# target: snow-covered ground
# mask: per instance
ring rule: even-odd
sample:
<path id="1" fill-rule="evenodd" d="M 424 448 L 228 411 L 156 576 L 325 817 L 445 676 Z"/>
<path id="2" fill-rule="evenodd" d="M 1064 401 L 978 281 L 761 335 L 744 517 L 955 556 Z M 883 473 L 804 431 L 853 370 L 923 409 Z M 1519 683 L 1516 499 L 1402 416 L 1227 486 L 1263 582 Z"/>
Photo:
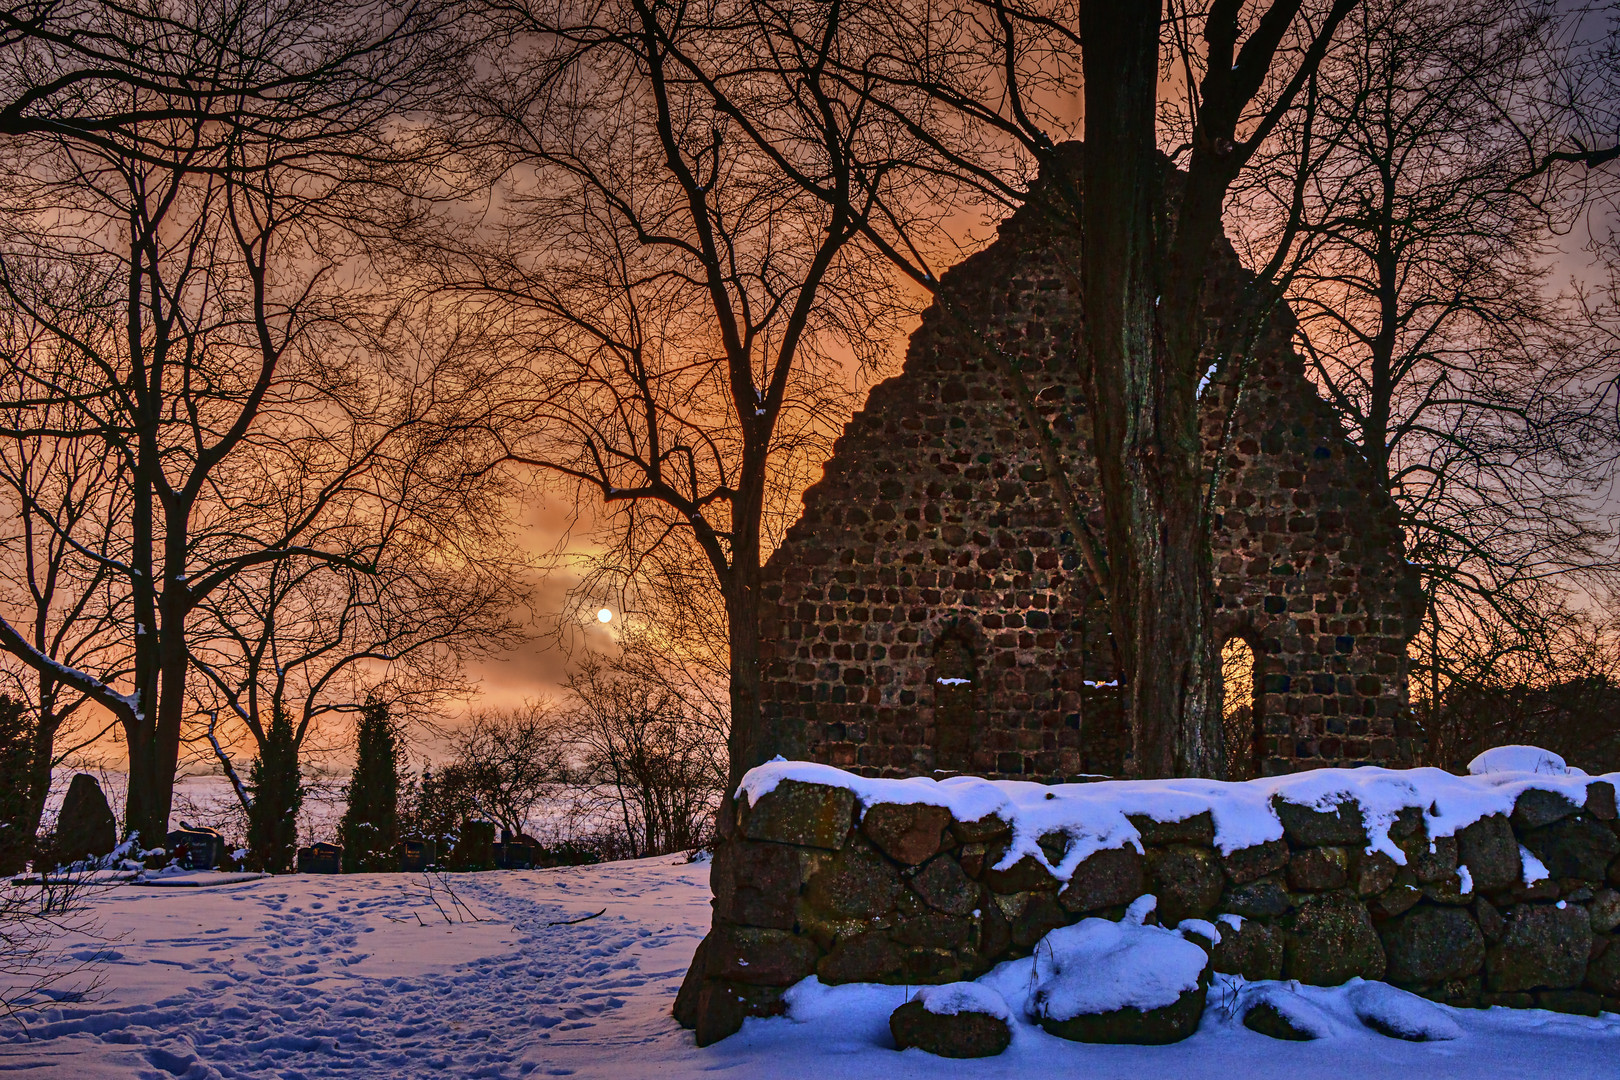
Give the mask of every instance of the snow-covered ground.
<path id="1" fill-rule="evenodd" d="M 1286 985 L 1215 987 L 1198 1034 L 1166 1047 L 1095 1046 L 1064 1042 L 1020 1021 L 1005 1055 L 978 1061 L 951 1061 L 891 1047 L 887 1016 L 917 988 L 801 984 L 790 1017 L 748 1021 L 738 1035 L 701 1051 L 668 1014 L 676 989 L 709 919 L 708 866 L 664 858 L 558 870 L 458 875 L 450 879 L 455 895 L 484 921 L 446 922 L 435 904 L 464 919 L 441 888 L 430 898 L 420 879 L 403 875 L 291 876 L 199 889 L 126 886 L 107 889 L 93 903 L 110 945 L 100 1001 L 58 1005 L 33 1018 L 30 1038 L 11 1027 L 0 1033 L 0 1075 L 71 1080 L 243 1077 L 487 1077 L 566 1076 L 614 1078 L 882 1078 L 1075 1076 L 1095 1080 L 1306 1080 L 1343 1076 L 1363 1080 L 1620 1079 L 1620 1017 L 1590 1019 L 1539 1012 L 1441 1010 L 1462 1032 L 1448 1042 L 1410 1043 L 1376 1034 L 1355 1019 L 1353 992 L 1305 989 L 1299 1002 L 1325 1036 L 1311 1043 L 1278 1042 L 1245 1029 L 1229 1012 L 1243 992 L 1293 993 Z"/>

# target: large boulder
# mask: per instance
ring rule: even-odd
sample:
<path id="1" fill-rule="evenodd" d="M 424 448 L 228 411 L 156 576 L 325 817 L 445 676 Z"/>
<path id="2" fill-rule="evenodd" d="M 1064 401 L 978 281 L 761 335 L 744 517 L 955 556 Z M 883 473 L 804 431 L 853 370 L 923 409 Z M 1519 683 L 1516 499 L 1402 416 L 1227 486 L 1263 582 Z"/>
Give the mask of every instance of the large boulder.
<path id="1" fill-rule="evenodd" d="M 1419 883 L 1427 884 L 1443 881 L 1456 875 L 1459 863 L 1458 844 L 1456 837 L 1443 837 L 1431 838 L 1424 834 L 1418 834 L 1403 840 L 1400 845 L 1407 858 L 1407 865 Z"/>
<path id="2" fill-rule="evenodd" d="M 947 854 L 935 857 L 909 876 L 910 887 L 925 904 L 934 909 L 951 915 L 967 916 L 982 907 L 982 888 L 968 877 L 956 859 Z"/>
<path id="3" fill-rule="evenodd" d="M 996 814 L 989 814 L 981 818 L 970 821 L 951 820 L 949 828 L 955 839 L 964 844 L 977 843 L 986 843 L 1010 834 L 1012 827 L 1010 822 Z"/>
<path id="4" fill-rule="evenodd" d="M 1090 855 L 1079 864 L 1057 900 L 1066 910 L 1077 914 L 1094 912 L 1106 908 L 1128 904 L 1146 891 L 1145 862 L 1143 855 L 1134 848 L 1128 846 L 1123 848 L 1100 850 Z"/>
<path id="5" fill-rule="evenodd" d="M 111 853 L 117 845 L 117 822 L 96 777 L 81 772 L 73 777 L 58 816 L 55 833 L 54 844 L 57 855 L 64 862 L 101 858 Z"/>
<path id="6" fill-rule="evenodd" d="M 923 804 L 882 804 L 870 806 L 861 819 L 860 830 L 882 852 L 898 862 L 912 866 L 919 865 L 936 855 L 946 843 L 951 816 L 949 810 L 943 807 Z"/>
<path id="7" fill-rule="evenodd" d="M 691 1029 L 697 1026 L 699 997 L 708 976 L 708 951 L 712 937 L 712 932 L 699 943 L 679 989 L 672 1010 L 673 1016 L 682 1027 Z"/>
<path id="8" fill-rule="evenodd" d="M 1448 1041 L 1462 1037 L 1462 1029 L 1446 1010 L 1422 998 L 1381 983 L 1370 982 L 1356 985 L 1348 992 L 1349 1002 L 1356 1016 L 1368 1027 L 1388 1037 L 1415 1042 Z"/>
<path id="9" fill-rule="evenodd" d="M 989 844 L 978 879 L 993 892 L 1007 894 L 1035 890 L 1056 890 L 1060 884 L 1043 863 L 1032 854 L 1025 854 L 1005 866 L 1001 865 L 1009 851 L 1009 844 L 1004 840 Z"/>
<path id="10" fill-rule="evenodd" d="M 1620 943 L 1620 938 L 1609 938 L 1601 942 L 1604 946 L 1595 959 L 1590 960 L 1585 977 L 1585 985 L 1592 990 L 1611 997 L 1620 997 Z"/>
<path id="11" fill-rule="evenodd" d="M 1522 871 L 1518 842 L 1506 815 L 1494 814 L 1482 818 L 1459 831 L 1457 835 L 1459 863 L 1468 867 L 1475 891 L 1493 893 L 1509 889 L 1520 883 Z"/>
<path id="12" fill-rule="evenodd" d="M 1051 931 L 1069 924 L 1072 918 L 1059 904 L 1050 891 L 1031 891 L 1008 895 L 996 894 L 993 901 L 1007 918 L 1013 945 L 1022 950 L 1030 950 Z"/>
<path id="13" fill-rule="evenodd" d="M 733 839 L 717 845 L 711 869 L 711 881 L 716 916 L 723 921 L 753 926 L 792 930 L 795 925 L 795 905 L 801 885 L 801 862 L 799 849 L 785 845 Z"/>
<path id="14" fill-rule="evenodd" d="M 1273 1001 L 1263 1000 L 1249 1008 L 1243 1015 L 1244 1026 L 1258 1033 L 1274 1039 L 1293 1041 L 1310 1041 L 1319 1037 L 1309 1026 L 1295 1022 L 1294 1018 L 1285 1013 Z"/>
<path id="15" fill-rule="evenodd" d="M 1613 784 L 1607 781 L 1594 781 L 1587 786 L 1587 797 L 1584 809 L 1598 819 L 1607 822 L 1617 821 L 1617 815 L 1616 792 Z"/>
<path id="16" fill-rule="evenodd" d="M 1220 900 L 1226 879 L 1216 855 L 1209 849 L 1183 845 L 1177 845 L 1151 852 L 1148 861 L 1149 890 L 1157 897 L 1157 908 L 1160 922 L 1173 926 L 1188 918 L 1203 918 L 1213 911 Z"/>
<path id="17" fill-rule="evenodd" d="M 889 930 L 895 941 L 901 944 L 955 951 L 967 949 L 971 944 L 975 922 L 971 917 L 949 915 L 926 907 L 906 897 L 899 908 L 900 916 Z"/>
<path id="18" fill-rule="evenodd" d="M 1213 948 L 1211 962 L 1214 972 L 1240 975 L 1248 981 L 1275 980 L 1281 977 L 1284 955 L 1284 939 L 1281 930 L 1254 919 L 1232 920 L 1223 918 L 1218 925 L 1220 940 Z"/>
<path id="19" fill-rule="evenodd" d="M 1164 1044 L 1182 1040 L 1196 1031 L 1203 1011 L 1209 979 L 1208 958 L 1204 949 L 1171 930 L 1141 924 L 1139 910 L 1120 922 L 1091 918 L 1050 933 L 1035 952 L 1033 1014 L 1047 1032 L 1074 1041 L 1107 1043 Z"/>
<path id="20" fill-rule="evenodd" d="M 825 984 L 862 983 L 914 984 L 953 981 L 963 975 L 961 960 L 956 950 L 901 943 L 894 932 L 881 930 L 840 938 L 816 964 L 815 974 Z"/>
<path id="21" fill-rule="evenodd" d="M 1506 924 L 1502 939 L 1488 949 L 1486 957 L 1487 987 L 1494 992 L 1509 992 L 1542 989 L 1570 989 L 1580 985 L 1585 974 L 1593 938 L 1587 911 L 1573 904 L 1518 904 L 1506 913 Z"/>
<path id="22" fill-rule="evenodd" d="M 1367 839 L 1362 810 L 1356 802 L 1348 801 L 1336 804 L 1331 811 L 1320 810 L 1289 803 L 1279 796 L 1273 800 L 1272 805 L 1284 828 L 1288 843 L 1295 848 L 1328 845 L 1362 847 L 1366 845 Z"/>
<path id="23" fill-rule="evenodd" d="M 970 1058 L 994 1056 L 1004 1051 L 1011 1041 L 1010 1012 L 1002 998 L 993 989 L 974 983 L 957 983 L 926 987 L 913 999 L 903 1004 L 891 1014 L 889 1025 L 898 1050 L 915 1047 L 943 1057 Z"/>
<path id="24" fill-rule="evenodd" d="M 1597 1017 L 1603 1010 L 1603 1001 L 1600 995 L 1583 990 L 1544 990 L 1535 994 L 1536 1007 L 1546 1010 L 1590 1017 Z"/>
<path id="25" fill-rule="evenodd" d="M 1288 863 L 1289 851 L 1285 842 L 1279 839 L 1235 850 L 1221 857 L 1222 867 L 1227 876 L 1234 885 L 1243 885 L 1284 868 Z"/>
<path id="26" fill-rule="evenodd" d="M 1357 896 L 1365 898 L 1384 892 L 1395 883 L 1403 868 L 1397 865 L 1391 857 L 1383 852 L 1351 851 L 1352 856 L 1349 882 Z"/>
<path id="27" fill-rule="evenodd" d="M 1213 816 L 1210 811 L 1204 811 L 1190 817 L 1173 821 L 1159 821 L 1146 814 L 1131 814 L 1126 817 L 1138 831 L 1142 843 L 1149 845 L 1189 844 L 1208 847 L 1213 845 L 1215 836 Z"/>
<path id="28" fill-rule="evenodd" d="M 1289 920 L 1285 940 L 1285 977 L 1316 985 L 1339 985 L 1356 976 L 1368 979 L 1381 979 L 1385 971 L 1385 955 L 1367 909 L 1353 899 L 1337 894 L 1324 894 L 1311 899 L 1298 908 Z"/>
<path id="29" fill-rule="evenodd" d="M 1220 911 L 1246 918 L 1274 918 L 1287 914 L 1294 905 L 1294 900 L 1276 880 L 1264 878 L 1259 880 L 1227 889 L 1220 903 Z"/>
<path id="30" fill-rule="evenodd" d="M 1620 850 L 1620 841 L 1607 826 L 1585 815 L 1570 815 L 1544 827 L 1524 833 L 1523 844 L 1542 863 L 1553 878 L 1579 878 L 1591 881 L 1603 881 L 1609 863 Z"/>
<path id="31" fill-rule="evenodd" d="M 1413 985 L 1431 984 L 1476 974 L 1484 964 L 1485 941 L 1475 920 L 1466 908 L 1425 904 L 1416 907 L 1399 917 L 1386 922 L 1378 929 L 1387 960 L 1386 975 L 1391 982 Z"/>
<path id="32" fill-rule="evenodd" d="M 865 982 L 889 982 L 903 967 L 905 959 L 902 948 L 883 930 L 840 938 L 816 964 L 816 974 L 822 982 L 830 985 Z"/>
<path id="33" fill-rule="evenodd" d="M 1233 1006 L 1242 1013 L 1244 1027 L 1271 1038 L 1292 1041 L 1307 1041 L 1333 1036 L 1336 1032 L 1334 1021 L 1324 1010 L 1301 994 L 1292 991 L 1287 984 L 1241 986 Z"/>
<path id="34" fill-rule="evenodd" d="M 1512 823 L 1520 834 L 1544 827 L 1577 812 L 1578 807 L 1566 797 L 1556 792 L 1532 788 L 1524 791 L 1517 797 L 1512 813 Z"/>
<path id="35" fill-rule="evenodd" d="M 1369 908 L 1373 914 L 1380 918 L 1394 918 L 1406 912 L 1423 898 L 1423 891 L 1409 881 L 1398 881 L 1387 889 L 1373 897 L 1369 903 Z"/>
<path id="36" fill-rule="evenodd" d="M 902 889 L 901 880 L 896 868 L 863 841 L 857 839 L 842 850 L 824 860 L 808 879 L 804 895 L 805 902 L 822 916 L 849 919 L 872 919 L 883 915 L 893 907 Z"/>
<path id="37" fill-rule="evenodd" d="M 1300 850 L 1291 856 L 1287 870 L 1287 880 L 1292 889 L 1311 892 L 1328 891 L 1344 887 L 1349 879 L 1350 857 L 1347 848 L 1336 846 L 1319 846 Z"/>
<path id="38" fill-rule="evenodd" d="M 1612 933 L 1620 923 L 1620 893 L 1610 888 L 1599 888 L 1588 905 L 1589 916 L 1595 933 L 1602 935 Z"/>
<path id="39" fill-rule="evenodd" d="M 754 985 L 786 987 L 814 973 L 819 951 L 810 938 L 787 931 L 720 924 L 713 927 L 702 947 L 705 972 L 709 977 Z"/>
<path id="40" fill-rule="evenodd" d="M 1506 930 L 1506 921 L 1496 906 L 1483 897 L 1476 897 L 1471 907 L 1477 923 L 1487 944 L 1494 944 L 1501 939 Z"/>
<path id="41" fill-rule="evenodd" d="M 787 1011 L 782 988 L 761 986 L 716 979 L 709 979 L 704 981 L 697 993 L 697 1004 L 693 1011 L 696 1042 L 699 1047 L 708 1046 L 737 1032 L 747 1017 L 766 1017 L 782 1015 Z"/>
<path id="42" fill-rule="evenodd" d="M 1201 985 L 1197 989 L 1183 992 L 1174 1003 L 1160 1008 L 1141 1010 L 1131 1007 L 1094 1014 L 1080 1014 L 1064 1020 L 1044 1018 L 1040 1021 L 1044 1030 L 1059 1037 L 1078 1042 L 1147 1045 L 1163 1045 L 1180 1041 L 1195 1033 L 1201 1020 L 1207 996 L 1207 988 Z"/>
<path id="43" fill-rule="evenodd" d="M 742 834 L 749 839 L 835 850 L 843 846 L 853 821 L 854 793 L 845 788 L 785 779 L 750 805 L 746 800 L 739 800 L 738 813 Z"/>

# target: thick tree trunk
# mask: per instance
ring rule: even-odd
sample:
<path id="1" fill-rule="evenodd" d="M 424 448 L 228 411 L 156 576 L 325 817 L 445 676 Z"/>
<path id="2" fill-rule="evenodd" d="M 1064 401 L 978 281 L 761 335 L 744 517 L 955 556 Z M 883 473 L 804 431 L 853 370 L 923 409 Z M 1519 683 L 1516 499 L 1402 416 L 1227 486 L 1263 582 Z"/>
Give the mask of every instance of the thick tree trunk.
<path id="1" fill-rule="evenodd" d="M 1085 135 L 1082 266 L 1095 445 L 1103 497 L 1111 596 L 1128 637 L 1117 644 L 1128 694 L 1134 776 L 1220 775 L 1222 766 L 1219 714 L 1218 647 L 1212 636 L 1213 605 L 1207 525 L 1203 521 L 1201 467 L 1194 376 L 1186 369 L 1198 359 L 1167 345 L 1159 314 L 1165 285 L 1162 253 L 1170 247 L 1162 193 L 1165 169 L 1155 143 L 1159 8 L 1155 1 L 1083 5 L 1081 19 L 1085 76 Z"/>
<path id="2" fill-rule="evenodd" d="M 759 629 L 760 597 L 760 566 L 757 549 L 745 558 L 743 552 L 736 552 L 725 592 L 729 629 L 729 643 L 731 724 L 728 744 L 730 768 L 728 791 L 733 790 L 747 771 L 782 751 L 776 725 L 767 724 L 761 708 L 762 698 Z"/>
<path id="3" fill-rule="evenodd" d="M 1208 532 L 1202 523 L 1201 479 L 1197 471 L 1167 468 L 1148 482 L 1134 504 L 1138 512 L 1130 523 L 1139 568 L 1132 621 L 1136 660 L 1130 701 L 1136 773 L 1144 777 L 1217 776 L 1224 774 L 1219 673 L 1219 647 L 1213 632 L 1214 611 Z"/>
<path id="4" fill-rule="evenodd" d="M 181 727 L 186 708 L 186 685 L 190 667 L 187 624 L 191 606 L 189 593 L 183 580 L 176 579 L 186 565 L 185 530 L 167 552 L 166 560 L 173 571 L 166 576 L 162 600 L 161 663 L 161 693 L 155 718 L 155 742 L 157 754 L 153 779 L 153 823 L 158 833 L 166 836 L 180 749 Z"/>
<path id="5" fill-rule="evenodd" d="M 157 755 L 151 729 L 143 717 L 138 717 L 136 726 L 125 726 L 128 755 L 128 770 L 125 812 L 125 838 L 136 838 L 141 846 L 147 848 L 159 846 L 157 820 L 160 812 L 156 806 L 155 793 L 156 789 L 154 761 Z"/>

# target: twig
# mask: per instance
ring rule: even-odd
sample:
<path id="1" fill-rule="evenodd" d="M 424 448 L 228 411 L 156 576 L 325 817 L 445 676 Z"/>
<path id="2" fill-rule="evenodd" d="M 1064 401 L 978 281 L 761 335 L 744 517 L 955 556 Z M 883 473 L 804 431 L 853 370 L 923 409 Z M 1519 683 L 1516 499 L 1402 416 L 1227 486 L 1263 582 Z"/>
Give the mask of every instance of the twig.
<path id="1" fill-rule="evenodd" d="M 475 923 L 484 921 L 456 895 L 445 875 L 441 873 L 439 876 L 440 882 L 456 907 L 465 912 Z"/>
<path id="2" fill-rule="evenodd" d="M 447 923 L 453 924 L 455 920 L 452 920 L 437 900 L 436 893 L 431 876 L 424 874 L 425 880 L 425 887 L 427 891 L 427 896 L 430 901 L 444 918 Z"/>
<path id="3" fill-rule="evenodd" d="M 578 918 L 574 919 L 550 922 L 543 924 L 548 927 L 552 926 L 571 925 L 581 923 L 600 916 L 605 913 L 605 908 L 598 912 Z"/>

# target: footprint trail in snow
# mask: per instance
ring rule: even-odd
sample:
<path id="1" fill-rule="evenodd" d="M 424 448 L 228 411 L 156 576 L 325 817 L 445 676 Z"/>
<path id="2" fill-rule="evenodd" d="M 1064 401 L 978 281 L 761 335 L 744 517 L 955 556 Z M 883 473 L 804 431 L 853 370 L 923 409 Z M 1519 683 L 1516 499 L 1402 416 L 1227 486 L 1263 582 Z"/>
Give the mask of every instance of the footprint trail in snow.
<path id="1" fill-rule="evenodd" d="M 168 894 L 170 919 L 198 924 L 196 933 L 172 934 L 128 926 L 109 973 L 115 985 L 126 965 L 170 965 L 187 988 L 152 1001 L 58 1006 L 31 1025 L 32 1045 L 80 1036 L 129 1047 L 137 1075 L 154 1080 L 253 1077 L 509 1077 L 570 1074 L 573 1069 L 548 1065 L 546 1043 L 601 1042 L 598 1024 L 647 992 L 650 981 L 677 985 L 696 940 L 690 906 L 706 884 L 707 866 L 668 867 L 608 866 L 588 870 L 462 875 L 451 878 L 456 897 L 484 921 L 447 923 L 420 885 L 401 876 L 279 879 L 202 894 Z M 157 898 L 129 888 L 108 899 L 107 923 L 113 928 L 135 893 L 145 908 Z M 614 1043 L 667 1031 L 667 1022 L 647 1024 L 615 1023 Z M 467 918 L 441 890 L 436 900 L 454 918 Z M 566 925 L 551 925 L 604 908 L 602 916 Z"/>

